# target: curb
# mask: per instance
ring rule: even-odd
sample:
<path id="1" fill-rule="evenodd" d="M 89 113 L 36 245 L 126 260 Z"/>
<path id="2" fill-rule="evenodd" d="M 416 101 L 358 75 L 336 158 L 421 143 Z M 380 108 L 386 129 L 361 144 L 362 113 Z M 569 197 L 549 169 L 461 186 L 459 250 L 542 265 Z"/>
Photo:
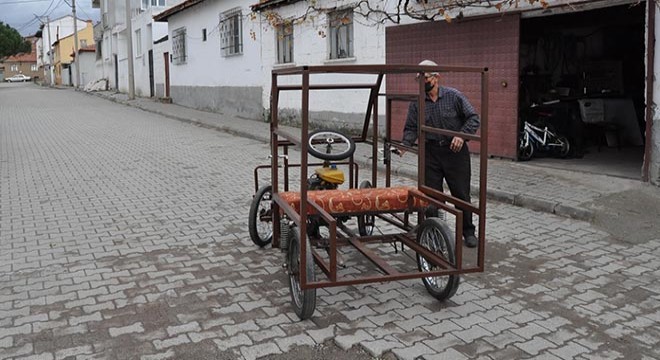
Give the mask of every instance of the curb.
<path id="1" fill-rule="evenodd" d="M 530 209 L 536 211 L 544 212 L 583 221 L 591 221 L 594 217 L 593 211 L 589 209 L 559 203 L 537 198 L 526 194 L 517 194 L 498 189 L 487 189 L 487 199 L 503 203 Z M 137 103 L 131 103 L 131 101 L 121 100 L 99 93 L 91 92 L 83 92 L 85 93 L 118 103 L 172 119 L 228 133 L 234 135 L 258 141 L 265 142 L 269 142 L 269 137 L 261 136 L 249 132 L 243 131 L 227 126 L 220 126 L 206 123 L 200 120 L 192 118 L 185 118 L 141 106 Z M 406 167 L 400 167 L 391 170 L 393 175 L 398 175 L 410 178 L 417 178 L 417 173 Z M 371 166 L 371 162 L 366 160 L 359 159 L 355 159 L 355 162 L 363 166 Z M 479 190 L 478 186 L 472 185 L 471 190 L 472 194 L 478 194 Z M 378 167 L 379 171 L 384 171 L 385 167 L 379 162 Z"/>

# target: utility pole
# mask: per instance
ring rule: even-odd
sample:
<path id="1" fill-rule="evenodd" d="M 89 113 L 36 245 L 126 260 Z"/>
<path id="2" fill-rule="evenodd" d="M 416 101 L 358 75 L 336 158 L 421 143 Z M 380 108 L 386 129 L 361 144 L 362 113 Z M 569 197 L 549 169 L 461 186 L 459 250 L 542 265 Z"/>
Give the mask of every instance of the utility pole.
<path id="1" fill-rule="evenodd" d="M 72 10 L 74 25 L 74 52 L 76 64 L 76 88 L 80 88 L 80 68 L 79 49 L 79 45 L 77 25 L 76 8 L 76 1 L 72 0 Z"/>
<path id="2" fill-rule="evenodd" d="M 128 100 L 135 100 L 134 68 L 133 50 L 132 43 L 132 32 L 131 9 L 131 0 L 126 0 L 126 27 L 127 47 L 128 69 Z"/>
<path id="3" fill-rule="evenodd" d="M 45 18 L 47 19 L 48 33 L 48 46 L 49 52 L 48 50 L 49 58 L 49 68 L 48 68 L 50 76 L 50 87 L 54 86 L 53 69 L 52 71 L 53 63 L 53 55 L 51 31 L 50 30 L 51 24 L 49 19 L 49 15 Z"/>

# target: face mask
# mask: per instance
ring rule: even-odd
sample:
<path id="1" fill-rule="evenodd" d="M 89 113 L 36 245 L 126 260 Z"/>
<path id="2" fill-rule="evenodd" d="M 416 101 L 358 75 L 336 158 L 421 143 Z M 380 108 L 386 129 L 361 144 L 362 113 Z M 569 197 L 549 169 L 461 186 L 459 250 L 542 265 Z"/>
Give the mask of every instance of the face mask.
<path id="1" fill-rule="evenodd" d="M 429 92 L 433 89 L 434 85 L 431 83 L 427 83 L 429 82 L 425 83 L 425 92 Z"/>

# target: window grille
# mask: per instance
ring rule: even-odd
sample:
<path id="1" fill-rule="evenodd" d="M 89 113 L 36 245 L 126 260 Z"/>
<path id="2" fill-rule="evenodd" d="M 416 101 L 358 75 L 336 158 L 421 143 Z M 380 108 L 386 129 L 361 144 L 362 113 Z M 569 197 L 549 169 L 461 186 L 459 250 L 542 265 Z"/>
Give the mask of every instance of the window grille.
<path id="1" fill-rule="evenodd" d="M 242 54 L 243 50 L 242 31 L 242 15 L 240 9 L 235 9 L 221 14 L 220 20 L 221 48 L 223 56 Z"/>
<path id="2" fill-rule="evenodd" d="M 338 11 L 329 14 L 329 33 L 330 51 L 329 58 L 334 59 L 349 58 L 354 56 L 353 49 L 353 11 L 349 9 L 349 10 Z"/>
<path id="3" fill-rule="evenodd" d="M 172 40 L 172 60 L 175 65 L 184 64 L 186 61 L 186 28 L 179 28 L 173 31 Z"/>

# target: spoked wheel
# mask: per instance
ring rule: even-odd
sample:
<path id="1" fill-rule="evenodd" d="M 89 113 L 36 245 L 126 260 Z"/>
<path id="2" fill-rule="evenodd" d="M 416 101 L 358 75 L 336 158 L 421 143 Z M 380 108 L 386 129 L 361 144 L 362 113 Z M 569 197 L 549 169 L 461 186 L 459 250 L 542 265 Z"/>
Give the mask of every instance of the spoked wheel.
<path id="1" fill-rule="evenodd" d="M 260 188 L 255 195 L 250 207 L 248 225 L 250 237 L 253 243 L 261 247 L 263 247 L 272 242 L 272 236 L 273 232 L 272 227 L 272 213 L 271 208 L 272 188 L 269 184 Z"/>
<path id="2" fill-rule="evenodd" d="M 523 135 L 519 141 L 519 145 L 518 152 L 519 160 L 524 161 L 530 160 L 533 157 L 534 153 L 534 147 L 531 141 L 529 141 L 529 137 L 525 134 L 526 135 Z"/>
<path id="3" fill-rule="evenodd" d="M 301 276 L 300 271 L 301 245 L 299 230 L 300 229 L 296 228 L 289 232 L 291 237 L 287 255 L 287 268 L 289 276 L 289 285 L 293 307 L 296 314 L 301 320 L 309 319 L 315 311 L 316 289 L 310 289 L 302 290 L 300 284 Z M 306 278 L 308 283 L 315 281 L 314 265 L 311 250 L 311 244 L 308 239 L 305 253 L 306 263 Z"/>
<path id="4" fill-rule="evenodd" d="M 455 264 L 454 247 L 455 241 L 447 225 L 442 221 L 437 218 L 429 218 L 422 223 L 417 233 L 417 240 L 419 244 L 442 258 L 451 264 Z M 445 276 L 439 276 L 422 278 L 424 285 L 429 293 L 440 301 L 446 300 L 455 294 L 458 288 L 460 280 L 459 275 L 447 275 Z M 417 261 L 419 270 L 423 272 L 428 272 L 442 269 L 434 264 L 420 254 L 417 254 Z"/>
<path id="5" fill-rule="evenodd" d="M 311 155 L 323 160 L 341 160 L 351 157 L 355 151 L 356 146 L 353 140 L 348 136 L 337 131 L 323 130 L 311 132 L 309 136 L 308 150 Z"/>
<path id="6" fill-rule="evenodd" d="M 561 158 L 566 158 L 569 154 L 571 149 L 570 147 L 570 143 L 567 137 L 565 136 L 561 136 L 561 135 L 557 137 L 557 141 L 562 145 L 558 147 L 556 147 L 557 155 Z"/>
<path id="7" fill-rule="evenodd" d="M 360 236 L 369 236 L 373 235 L 375 219 L 375 215 L 357 215 L 358 231 Z M 369 180 L 365 180 L 360 183 L 359 187 L 360 189 L 371 188 L 372 186 Z"/>

